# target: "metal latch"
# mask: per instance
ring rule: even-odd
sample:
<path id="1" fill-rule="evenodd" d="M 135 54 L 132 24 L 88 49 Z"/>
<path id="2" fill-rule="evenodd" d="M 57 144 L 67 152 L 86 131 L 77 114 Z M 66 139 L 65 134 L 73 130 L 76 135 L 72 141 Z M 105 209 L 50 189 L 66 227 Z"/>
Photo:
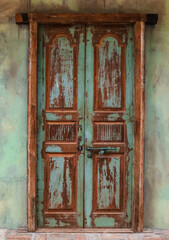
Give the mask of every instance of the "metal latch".
<path id="1" fill-rule="evenodd" d="M 104 147 L 96 148 L 87 146 L 86 149 L 88 151 L 99 151 L 99 157 L 101 157 L 104 153 L 108 151 L 119 152 L 119 149 L 121 148 L 117 147 Z"/>

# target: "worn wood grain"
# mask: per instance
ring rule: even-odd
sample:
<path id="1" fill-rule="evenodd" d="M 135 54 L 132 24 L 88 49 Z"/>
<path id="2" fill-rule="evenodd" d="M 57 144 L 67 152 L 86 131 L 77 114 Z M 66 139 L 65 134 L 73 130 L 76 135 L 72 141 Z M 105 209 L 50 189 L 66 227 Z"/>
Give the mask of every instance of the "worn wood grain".
<path id="1" fill-rule="evenodd" d="M 29 32 L 29 52 L 28 75 L 28 109 L 27 132 L 27 225 L 28 231 L 35 231 L 36 229 L 36 180 L 37 172 L 36 174 L 37 156 L 37 121 L 36 117 L 37 111 L 37 22 L 32 21 L 31 23 L 30 21 Z"/>
<path id="2" fill-rule="evenodd" d="M 28 13 L 30 14 L 22 13 L 17 13 L 16 16 L 16 23 L 27 23 L 31 21 L 32 20 L 36 21 L 39 23 L 58 23 L 62 24 L 75 23 L 134 23 L 138 21 L 142 21 L 147 23 L 148 24 L 156 24 L 158 19 L 158 15 L 156 14 L 135 13 L 127 13 L 113 14 L 107 13 L 101 14 L 103 13 L 87 14 L 84 13 L 80 14 L 55 14 L 35 13 Z"/>
<path id="3" fill-rule="evenodd" d="M 134 154 L 134 195 L 133 216 L 133 227 L 134 231 L 139 232 L 143 231 L 143 195 L 144 173 L 144 120 L 145 116 L 144 109 L 144 42 L 145 22 L 137 22 L 134 27 L 134 31 L 135 53 L 135 67 L 134 71 L 135 77 L 135 109 L 134 132 L 135 145 Z"/>

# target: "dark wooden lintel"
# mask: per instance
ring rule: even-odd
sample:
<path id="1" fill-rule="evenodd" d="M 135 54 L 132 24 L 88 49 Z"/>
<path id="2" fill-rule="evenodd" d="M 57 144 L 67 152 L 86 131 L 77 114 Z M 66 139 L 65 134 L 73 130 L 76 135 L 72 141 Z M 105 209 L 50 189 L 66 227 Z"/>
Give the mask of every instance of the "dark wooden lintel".
<path id="1" fill-rule="evenodd" d="M 16 23 L 21 24 L 26 24 L 32 21 L 36 21 L 38 23 L 43 23 L 41 24 L 50 23 L 67 24 L 72 23 L 70 24 L 81 23 L 88 23 L 86 24 L 95 23 L 126 23 L 133 24 L 136 22 L 141 21 L 146 23 L 147 24 L 156 24 L 158 20 L 158 14 L 154 14 L 136 13 L 127 13 L 113 14 L 106 13 L 100 14 L 96 13 L 90 14 L 83 13 L 79 14 L 55 14 L 35 13 L 17 13 L 16 16 Z"/>
<path id="2" fill-rule="evenodd" d="M 158 20 L 158 14 L 147 14 L 147 19 L 145 23 L 149 25 L 152 25 L 157 24 Z"/>

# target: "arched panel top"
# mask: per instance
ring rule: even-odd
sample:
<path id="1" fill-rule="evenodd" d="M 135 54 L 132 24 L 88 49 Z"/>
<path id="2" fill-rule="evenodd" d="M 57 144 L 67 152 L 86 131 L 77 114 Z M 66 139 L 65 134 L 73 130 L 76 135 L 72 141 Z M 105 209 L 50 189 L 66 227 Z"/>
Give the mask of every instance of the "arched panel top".
<path id="1" fill-rule="evenodd" d="M 71 47 L 75 47 L 75 45 L 71 36 L 65 33 L 61 33 L 56 35 L 55 36 L 50 43 L 46 44 L 49 45 L 51 47 L 53 47 L 58 38 L 62 38 L 63 39 L 64 38 L 68 40 Z"/>
<path id="2" fill-rule="evenodd" d="M 126 45 L 125 44 L 122 40 L 123 39 L 121 39 L 116 35 L 112 33 L 108 33 L 104 35 L 100 38 L 98 45 L 97 43 L 96 45 L 97 47 L 101 47 L 103 43 L 104 40 L 105 42 L 105 39 L 110 38 L 108 37 L 113 38 L 118 42 L 118 46 L 122 47 Z"/>

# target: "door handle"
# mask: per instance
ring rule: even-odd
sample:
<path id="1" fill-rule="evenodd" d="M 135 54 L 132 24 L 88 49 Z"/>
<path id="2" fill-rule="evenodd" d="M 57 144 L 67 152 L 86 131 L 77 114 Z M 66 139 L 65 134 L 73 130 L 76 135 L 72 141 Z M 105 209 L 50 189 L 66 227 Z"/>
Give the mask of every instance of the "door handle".
<path id="1" fill-rule="evenodd" d="M 80 141 L 82 141 L 81 133 L 82 127 L 82 125 L 79 125 L 78 130 L 78 149 L 77 147 L 78 151 L 82 151 L 83 150 L 83 146 L 80 145 Z"/>
<path id="2" fill-rule="evenodd" d="M 86 149 L 88 151 L 99 151 L 99 157 L 100 157 L 107 151 L 119 152 L 120 148 L 118 147 L 104 147 L 96 148 L 98 147 L 94 148 L 96 147 L 91 147 L 87 146 Z"/>

